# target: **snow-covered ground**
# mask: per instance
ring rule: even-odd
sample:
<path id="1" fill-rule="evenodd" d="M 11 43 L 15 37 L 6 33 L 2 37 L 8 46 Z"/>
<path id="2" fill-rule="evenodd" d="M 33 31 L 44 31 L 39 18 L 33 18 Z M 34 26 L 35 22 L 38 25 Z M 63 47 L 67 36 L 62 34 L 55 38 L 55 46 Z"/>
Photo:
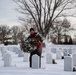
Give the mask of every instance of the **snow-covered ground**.
<path id="1" fill-rule="evenodd" d="M 64 71 L 64 60 L 56 60 L 57 64 L 46 64 L 46 68 L 34 69 L 30 68 L 29 66 L 29 62 L 23 62 L 23 57 L 18 57 L 18 54 L 14 54 L 16 53 L 11 50 L 9 50 L 10 55 L 11 53 L 12 59 L 12 66 L 10 67 L 4 67 L 4 63 L 3 63 L 1 51 L 0 52 L 0 75 L 76 75 L 76 72 L 74 72 Z"/>

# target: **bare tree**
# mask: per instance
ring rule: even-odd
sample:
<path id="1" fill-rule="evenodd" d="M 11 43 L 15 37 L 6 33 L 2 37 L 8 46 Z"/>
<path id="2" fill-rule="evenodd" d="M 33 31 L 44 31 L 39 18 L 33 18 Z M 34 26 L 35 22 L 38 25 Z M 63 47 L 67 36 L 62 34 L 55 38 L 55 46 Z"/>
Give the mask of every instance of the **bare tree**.
<path id="1" fill-rule="evenodd" d="M 27 34 L 26 31 L 27 31 L 24 26 L 20 26 L 18 33 L 18 39 L 21 41 L 25 40 Z"/>
<path id="2" fill-rule="evenodd" d="M 71 26 L 70 20 L 69 22 L 65 17 L 61 25 L 63 27 L 63 31 L 65 34 L 71 29 L 69 29 Z"/>
<path id="3" fill-rule="evenodd" d="M 4 43 L 7 37 L 8 39 L 9 37 L 10 31 L 11 31 L 9 27 L 10 26 L 4 25 L 0 25 L 0 39 L 2 39 L 2 43 Z"/>
<path id="4" fill-rule="evenodd" d="M 14 2 L 18 4 L 19 8 L 18 11 L 23 14 L 26 15 L 26 18 L 32 18 L 36 26 L 38 31 L 44 36 L 45 36 L 45 38 L 48 33 L 51 27 L 52 29 L 53 27 L 53 23 L 55 20 L 55 19 L 64 15 L 67 16 L 74 16 L 72 15 L 76 13 L 69 13 L 68 15 L 68 11 L 71 11 L 71 9 L 75 9 L 76 5 L 76 0 L 14 0 Z M 20 19 L 25 22 L 25 18 Z"/>
<path id="5" fill-rule="evenodd" d="M 63 20 L 57 19 L 53 24 L 54 26 L 52 30 L 51 31 L 52 33 L 50 34 L 56 34 L 58 37 L 58 43 L 60 43 L 60 36 L 65 34 L 68 33 L 69 33 L 71 27 L 71 23 L 65 18 Z"/>
<path id="6" fill-rule="evenodd" d="M 18 39 L 18 33 L 19 27 L 17 26 L 13 26 L 11 29 L 12 33 L 12 38 L 15 40 L 13 41 L 17 43 Z"/>
<path id="7" fill-rule="evenodd" d="M 25 34 L 26 30 L 24 26 L 14 26 L 10 29 L 12 29 L 12 36 L 15 42 L 18 43 L 20 41 L 24 40 L 25 36 Z"/>

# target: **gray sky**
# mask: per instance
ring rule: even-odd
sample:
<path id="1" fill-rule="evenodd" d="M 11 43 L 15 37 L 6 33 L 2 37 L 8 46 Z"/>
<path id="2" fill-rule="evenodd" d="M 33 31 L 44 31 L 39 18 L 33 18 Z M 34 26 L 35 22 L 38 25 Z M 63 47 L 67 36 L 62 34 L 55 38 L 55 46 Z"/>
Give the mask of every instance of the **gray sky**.
<path id="1" fill-rule="evenodd" d="M 0 24 L 5 24 L 10 26 L 15 25 L 21 24 L 18 22 L 18 16 L 20 16 L 20 14 L 15 10 L 16 6 L 16 4 L 11 0 L 0 0 Z M 74 26 L 76 23 L 76 18 L 69 18 L 69 20 Z"/>
<path id="2" fill-rule="evenodd" d="M 18 25 L 19 24 L 18 19 L 19 13 L 15 10 L 16 6 L 16 4 L 11 0 L 0 0 L 0 24 L 14 25 Z"/>

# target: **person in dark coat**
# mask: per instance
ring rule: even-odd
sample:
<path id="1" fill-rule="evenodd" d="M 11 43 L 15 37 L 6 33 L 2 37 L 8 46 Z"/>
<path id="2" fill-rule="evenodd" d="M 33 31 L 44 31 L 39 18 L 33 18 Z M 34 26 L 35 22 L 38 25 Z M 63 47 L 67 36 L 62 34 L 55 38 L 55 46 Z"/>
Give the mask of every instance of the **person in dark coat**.
<path id="1" fill-rule="evenodd" d="M 30 28 L 30 34 L 28 38 L 29 39 L 34 39 L 35 38 L 37 42 L 37 46 L 34 47 L 32 52 L 30 52 L 30 67 L 32 67 L 32 57 L 35 53 L 36 54 L 40 57 L 40 61 L 38 62 L 40 62 L 39 67 L 41 67 L 41 60 L 42 48 L 42 40 L 41 42 L 42 38 L 40 39 L 39 40 L 40 35 L 33 29 L 35 28 Z"/>

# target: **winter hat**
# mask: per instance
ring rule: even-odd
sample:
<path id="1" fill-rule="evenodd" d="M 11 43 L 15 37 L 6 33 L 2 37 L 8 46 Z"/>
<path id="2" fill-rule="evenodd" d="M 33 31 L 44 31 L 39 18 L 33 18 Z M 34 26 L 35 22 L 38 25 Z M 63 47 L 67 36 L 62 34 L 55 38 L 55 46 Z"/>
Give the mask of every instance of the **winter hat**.
<path id="1" fill-rule="evenodd" d="M 30 28 L 30 32 L 33 31 L 35 31 L 34 28 Z"/>

